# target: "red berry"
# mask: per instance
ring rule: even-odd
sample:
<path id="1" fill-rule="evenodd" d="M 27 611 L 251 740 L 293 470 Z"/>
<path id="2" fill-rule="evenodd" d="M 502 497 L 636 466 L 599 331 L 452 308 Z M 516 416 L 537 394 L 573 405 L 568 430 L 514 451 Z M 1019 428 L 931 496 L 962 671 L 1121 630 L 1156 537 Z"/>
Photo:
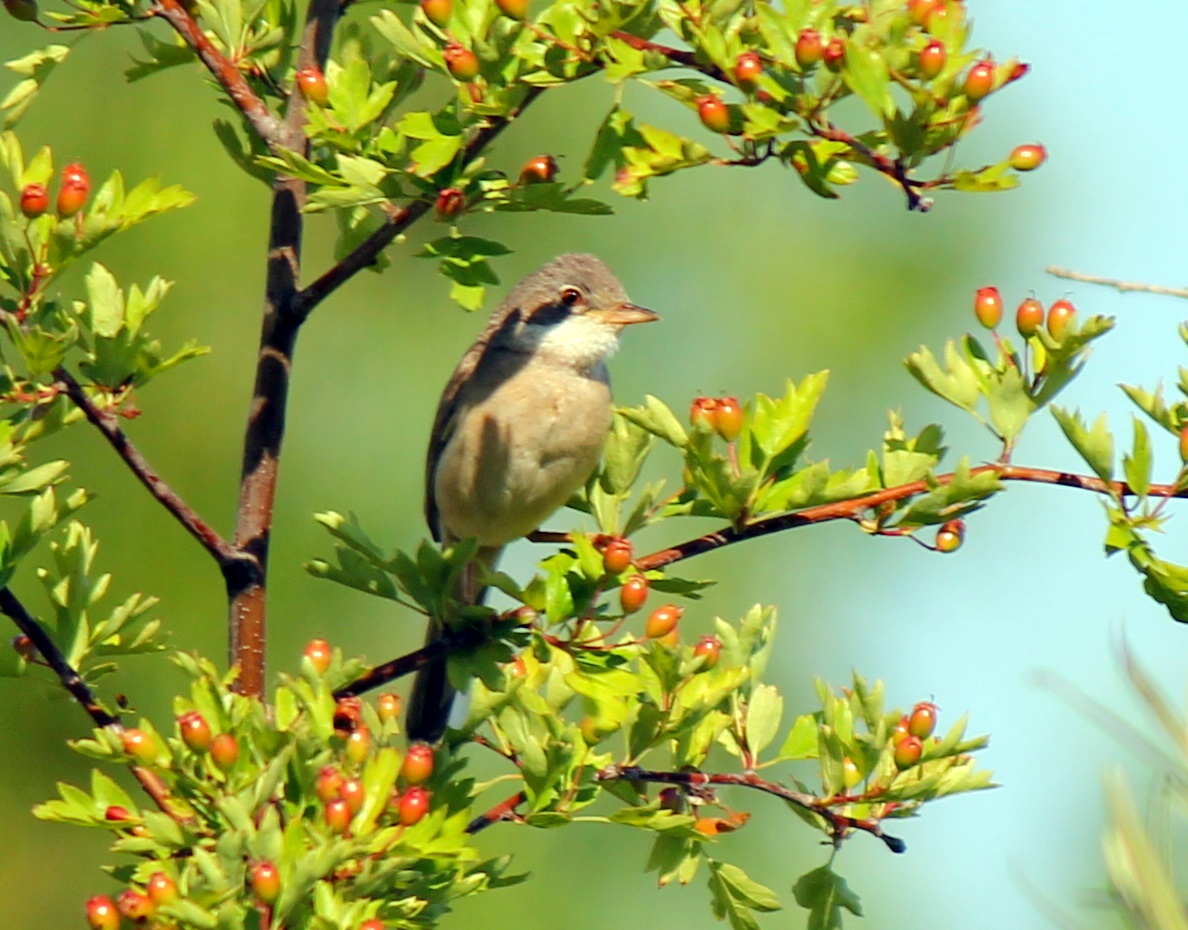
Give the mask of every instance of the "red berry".
<path id="1" fill-rule="evenodd" d="M 700 120 L 707 129 L 717 133 L 728 133 L 730 129 L 730 115 L 728 107 L 721 98 L 711 94 L 707 94 L 697 98 L 695 102 Z"/>
<path id="2" fill-rule="evenodd" d="M 154 872 L 146 884 L 146 891 L 152 902 L 156 905 L 171 903 L 178 899 L 178 890 L 175 882 L 172 877 L 163 872 Z"/>
<path id="3" fill-rule="evenodd" d="M 217 767 L 222 771 L 229 771 L 236 763 L 239 757 L 239 747 L 238 742 L 234 736 L 228 733 L 223 733 L 214 737 L 210 750 L 211 757 Z"/>
<path id="4" fill-rule="evenodd" d="M 947 53 L 944 44 L 937 40 L 932 40 L 920 51 L 918 65 L 921 76 L 928 80 L 935 78 L 943 69 L 947 59 Z"/>
<path id="5" fill-rule="evenodd" d="M 59 190 L 56 203 L 57 214 L 62 218 L 71 218 L 81 211 L 87 200 L 89 192 L 89 182 L 64 179 Z"/>
<path id="6" fill-rule="evenodd" d="M 674 604 L 668 604 L 656 608 L 647 619 L 645 626 L 645 635 L 650 639 L 658 639 L 667 635 L 675 630 L 683 613 L 683 608 Z"/>
<path id="7" fill-rule="evenodd" d="M 717 399 L 713 414 L 713 427 L 720 437 L 728 442 L 735 440 L 741 432 L 744 416 L 740 403 L 736 397 L 730 396 Z"/>
<path id="8" fill-rule="evenodd" d="M 827 69 L 835 73 L 839 72 L 844 62 L 845 54 L 845 44 L 843 40 L 835 37 L 829 41 L 823 52 L 822 59 Z"/>
<path id="9" fill-rule="evenodd" d="M 963 91 L 970 101 L 978 102 L 988 95 L 994 88 L 994 63 L 989 60 L 984 60 L 974 64 L 966 76 L 963 86 Z"/>
<path id="10" fill-rule="evenodd" d="M 389 692 L 385 692 L 378 696 L 377 701 L 377 712 L 379 717 L 382 722 L 388 722 L 392 720 L 398 719 L 402 711 L 402 700 L 399 695 Z"/>
<path id="11" fill-rule="evenodd" d="M 30 183 L 23 188 L 20 195 L 20 210 L 26 218 L 33 219 L 44 214 L 49 209 L 49 195 L 45 185 L 37 183 Z"/>
<path id="12" fill-rule="evenodd" d="M 918 26 L 924 26 L 933 10 L 938 5 L 936 0 L 909 0 L 908 7 L 908 11 L 909 17 L 912 23 Z"/>
<path id="13" fill-rule="evenodd" d="M 957 550 L 962 545 L 965 529 L 964 520 L 954 519 L 943 524 L 936 534 L 935 545 L 936 550 L 942 553 L 950 553 Z"/>
<path id="14" fill-rule="evenodd" d="M 465 209 L 465 195 L 459 188 L 449 187 L 438 192 L 434 207 L 437 217 L 443 220 L 452 218 L 460 214 Z"/>
<path id="15" fill-rule="evenodd" d="M 10 644 L 13 650 L 26 661 L 32 661 L 36 660 L 38 653 L 30 637 L 25 634 L 17 634 L 11 639 Z"/>
<path id="16" fill-rule="evenodd" d="M 335 730 L 341 734 L 352 732 L 362 724 L 363 714 L 363 707 L 362 700 L 355 696 L 347 696 L 339 699 L 336 703 L 332 721 Z"/>
<path id="17" fill-rule="evenodd" d="M 342 772 L 334 766 L 328 764 L 320 770 L 315 782 L 315 792 L 319 798 L 324 803 L 340 797 L 343 785 L 346 779 Z"/>
<path id="18" fill-rule="evenodd" d="M 633 546 L 628 539 L 617 537 L 608 541 L 603 550 L 604 570 L 610 574 L 618 574 L 624 571 L 632 564 L 633 556 Z"/>
<path id="19" fill-rule="evenodd" d="M 989 286 L 978 289 L 975 296 L 974 312 L 977 319 L 985 328 L 993 330 L 1001 321 L 1003 310 L 1003 303 L 1000 292 L 996 287 Z"/>
<path id="20" fill-rule="evenodd" d="M 336 834 L 342 834 L 346 832 L 353 817 L 347 802 L 340 798 L 336 798 L 324 803 L 324 818 L 331 831 Z"/>
<path id="21" fill-rule="evenodd" d="M 130 728 L 123 732 L 121 739 L 124 752 L 141 764 L 146 765 L 153 763 L 156 759 L 159 751 L 158 743 L 154 735 L 136 728 Z"/>
<path id="22" fill-rule="evenodd" d="M 422 787 L 411 787 L 401 795 L 398 814 L 401 825 L 411 826 L 419 822 L 425 815 L 429 808 L 429 793 Z"/>
<path id="23" fill-rule="evenodd" d="M 326 640 L 318 638 L 310 641 L 306 646 L 303 652 L 304 659 L 308 660 L 312 667 L 319 675 L 324 674 L 329 668 L 332 658 L 332 648 Z"/>
<path id="24" fill-rule="evenodd" d="M 704 658 L 702 670 L 708 670 L 716 667 L 720 658 L 722 647 L 721 642 L 716 636 L 701 636 L 693 651 L 694 658 Z"/>
<path id="25" fill-rule="evenodd" d="M 345 751 L 347 758 L 356 765 L 361 765 L 369 756 L 372 744 L 372 737 L 369 727 L 360 725 L 347 736 Z"/>
<path id="26" fill-rule="evenodd" d="M 763 64 L 758 54 L 752 51 L 740 53 L 734 64 L 734 79 L 736 84 L 745 90 L 753 90 L 763 72 Z"/>
<path id="27" fill-rule="evenodd" d="M 1180 455 L 1182 461 L 1188 464 L 1188 423 L 1181 428 L 1179 435 L 1179 442 L 1178 446 Z"/>
<path id="28" fill-rule="evenodd" d="M 678 788 L 674 786 L 668 786 L 660 791 L 658 800 L 660 809 L 669 811 L 673 813 L 683 813 L 685 806 L 685 800 L 684 793 Z"/>
<path id="29" fill-rule="evenodd" d="M 280 874 L 276 866 L 270 862 L 261 862 L 251 867 L 249 874 L 249 880 L 253 893 L 262 903 L 271 905 L 276 902 L 280 895 Z"/>
<path id="30" fill-rule="evenodd" d="M 806 28 L 799 33 L 794 50 L 795 58 L 801 70 L 808 70 L 816 66 L 822 59 L 824 52 L 824 44 L 820 34 L 816 29 Z"/>
<path id="31" fill-rule="evenodd" d="M 445 27 L 450 18 L 453 4 L 451 0 L 421 0 L 420 8 L 430 22 L 439 27 Z"/>
<path id="32" fill-rule="evenodd" d="M 919 702 L 914 707 L 909 717 L 908 728 L 910 734 L 923 740 L 932 734 L 936 730 L 938 706 L 933 702 Z"/>
<path id="33" fill-rule="evenodd" d="M 637 574 L 631 576 L 625 581 L 620 589 L 620 600 L 621 608 L 624 614 L 631 614 L 637 612 L 644 604 L 648 596 L 650 585 L 648 580 L 645 576 Z"/>
<path id="34" fill-rule="evenodd" d="M 305 99 L 318 106 L 326 106 L 328 99 L 328 88 L 325 76 L 321 69 L 313 65 L 298 69 L 296 76 L 296 81 L 299 89 Z"/>
<path id="35" fill-rule="evenodd" d="M 518 20 L 524 19 L 527 14 L 528 4 L 528 0 L 496 0 L 496 5 L 502 13 L 510 18 Z"/>
<path id="36" fill-rule="evenodd" d="M 367 920 L 360 924 L 358 930 L 385 930 L 385 924 L 377 918 L 373 918 Z"/>
<path id="37" fill-rule="evenodd" d="M 1016 313 L 1016 327 L 1021 336 L 1028 338 L 1034 335 L 1042 324 L 1044 319 L 1044 311 L 1041 303 L 1034 298 L 1027 298 L 1020 303 Z"/>
<path id="38" fill-rule="evenodd" d="M 1042 165 L 1046 159 L 1047 155 L 1045 147 L 1039 144 L 1023 144 L 1016 147 L 1010 154 L 1009 161 L 1010 166 L 1018 171 L 1029 171 L 1034 170 Z"/>
<path id="39" fill-rule="evenodd" d="M 843 783 L 846 789 L 851 789 L 861 782 L 863 776 L 856 763 L 850 757 L 843 757 L 842 764 Z"/>
<path id="40" fill-rule="evenodd" d="M 923 747 L 922 742 L 919 737 L 909 734 L 899 742 L 894 751 L 894 762 L 900 770 L 909 768 L 918 763 L 922 755 Z"/>
<path id="41" fill-rule="evenodd" d="M 401 767 L 400 775 L 406 785 L 422 785 L 430 779 L 434 770 L 435 755 L 432 747 L 424 743 L 415 743 L 409 746 Z"/>
<path id="42" fill-rule="evenodd" d="M 131 921 L 138 922 L 146 920 L 155 913 L 155 905 L 146 895 L 134 889 L 126 889 L 117 897 L 116 904 L 117 908 L 122 915 Z"/>
<path id="43" fill-rule="evenodd" d="M 356 814 L 362 807 L 366 798 L 366 794 L 361 781 L 355 778 L 350 778 L 343 781 L 340 792 L 341 799 L 346 802 L 352 815 Z"/>
<path id="44" fill-rule="evenodd" d="M 105 813 L 105 819 L 110 822 L 122 822 L 134 819 L 127 809 L 122 806 L 116 805 L 111 805 L 106 808 Z"/>
<path id="45" fill-rule="evenodd" d="M 521 184 L 543 183 L 552 182 L 560 169 L 554 156 L 545 154 L 537 156 L 527 161 L 522 168 L 519 176 Z"/>
<path id="46" fill-rule="evenodd" d="M 37 21 L 38 15 L 38 8 L 35 0 L 3 0 L 3 4 L 7 12 L 18 21 L 31 22 Z"/>
<path id="47" fill-rule="evenodd" d="M 98 895 L 89 899 L 85 905 L 86 919 L 91 930 L 119 930 L 121 921 L 120 914 L 111 898 L 105 895 Z"/>
<path id="48" fill-rule="evenodd" d="M 902 716 L 891 732 L 890 738 L 893 745 L 898 746 L 909 734 L 909 721 L 907 716 Z"/>
<path id="49" fill-rule="evenodd" d="M 464 83 L 472 82 L 479 73 L 480 62 L 474 52 L 457 42 L 451 42 L 442 50 L 448 72 L 454 79 Z"/>
<path id="50" fill-rule="evenodd" d="M 183 742 L 192 752 L 203 753 L 210 749 L 212 742 L 212 734 L 210 726 L 202 715 L 196 711 L 189 711 L 179 716 L 177 720 L 178 729 Z"/>
<path id="51" fill-rule="evenodd" d="M 1052 338 L 1058 341 L 1062 340 L 1076 313 L 1075 307 L 1070 301 L 1062 299 L 1053 303 L 1047 313 L 1047 329 Z"/>
<path id="52" fill-rule="evenodd" d="M 713 417 L 717 404 L 717 399 L 703 396 L 697 396 L 692 402 L 689 416 L 691 424 L 695 427 L 713 428 Z"/>

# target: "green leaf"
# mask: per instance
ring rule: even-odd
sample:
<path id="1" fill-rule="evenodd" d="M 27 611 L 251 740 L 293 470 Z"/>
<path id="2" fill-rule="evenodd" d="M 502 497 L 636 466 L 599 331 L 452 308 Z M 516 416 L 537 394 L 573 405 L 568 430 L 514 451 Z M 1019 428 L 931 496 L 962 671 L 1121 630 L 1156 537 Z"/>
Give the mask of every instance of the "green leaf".
<path id="1" fill-rule="evenodd" d="M 842 915 L 843 908 L 858 917 L 863 915 L 860 900 L 843 878 L 835 873 L 829 866 L 824 865 L 799 877 L 792 890 L 797 903 L 810 911 L 807 926 L 810 930 L 839 930 L 843 926 Z"/>
<path id="2" fill-rule="evenodd" d="M 1092 428 L 1088 427 L 1078 411 L 1070 411 L 1064 408 L 1052 407 L 1051 411 L 1069 441 L 1097 476 L 1107 483 L 1113 481 L 1114 455 L 1113 437 L 1109 431 L 1106 415 L 1102 413 L 1095 422 Z"/>
<path id="3" fill-rule="evenodd" d="M 895 104 L 890 91 L 890 79 L 887 64 L 877 51 L 848 41 L 845 46 L 845 67 L 843 74 L 846 83 L 863 101 L 877 117 L 889 117 L 895 113 Z"/>
<path id="4" fill-rule="evenodd" d="M 1149 491 L 1153 464 L 1149 434 L 1144 424 L 1137 417 L 1133 417 L 1134 441 L 1132 453 L 1123 456 L 1123 465 L 1127 483 L 1134 492 L 1141 497 L 1145 497 Z"/>
<path id="5" fill-rule="evenodd" d="M 52 44 L 43 48 L 31 52 L 21 58 L 6 62 L 5 67 L 19 75 L 23 76 L 26 80 L 19 81 L 0 102 L 0 110 L 5 111 L 3 127 L 8 129 L 17 123 L 34 100 L 50 73 L 66 58 L 70 51 L 70 46 Z"/>

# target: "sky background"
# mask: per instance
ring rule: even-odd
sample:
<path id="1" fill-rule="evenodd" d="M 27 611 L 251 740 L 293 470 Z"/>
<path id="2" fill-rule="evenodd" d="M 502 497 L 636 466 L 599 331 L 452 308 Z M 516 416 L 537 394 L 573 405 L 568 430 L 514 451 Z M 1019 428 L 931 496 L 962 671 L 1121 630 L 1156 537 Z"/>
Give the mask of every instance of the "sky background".
<path id="1" fill-rule="evenodd" d="M 971 422 L 918 388 L 901 366 L 906 353 L 967 331 L 974 289 L 995 283 L 1011 307 L 1029 293 L 1119 319 L 1062 403 L 1108 416 L 1125 444 L 1131 407 L 1116 385 L 1174 383 L 1186 350 L 1175 329 L 1186 315 L 1182 302 L 1057 281 L 1045 266 L 1174 286 L 1188 284 L 1182 263 L 1188 175 L 1182 168 L 1188 100 L 1179 77 L 1188 6 L 1169 0 L 1130 4 L 1077 0 L 970 2 L 975 44 L 1032 64 L 1028 77 L 987 101 L 984 126 L 958 150 L 961 165 L 995 162 L 1019 142 L 1043 142 L 1051 160 L 1015 191 L 998 195 L 942 194 L 930 215 L 909 215 L 897 190 L 869 172 L 837 202 L 817 200 L 784 170 L 703 169 L 653 183 L 650 204 L 617 201 L 615 218 L 481 217 L 464 228 L 516 248 L 497 268 L 508 284 L 560 251 L 594 250 L 614 267 L 636 301 L 659 310 L 664 322 L 629 333 L 613 366 L 620 403 L 656 394 L 680 411 L 696 393 L 781 393 L 785 379 L 828 368 L 832 379 L 815 426 L 812 456 L 855 465 L 881 440 L 888 408 L 901 409 L 910 430 L 941 422 L 954 452 L 984 462 L 997 451 Z M 1182 704 L 1188 632 L 1146 597 L 1127 563 L 1102 557 L 1103 510 L 1086 492 L 1016 485 L 970 520 L 965 547 L 943 558 L 904 541 L 870 538 L 849 526 L 815 527 L 703 557 L 689 572 L 723 580 L 688 616 L 693 627 L 739 617 L 756 600 L 779 607 L 780 641 L 769 674 L 794 710 L 809 709 L 814 675 L 843 685 L 853 669 L 885 681 L 891 704 L 935 699 L 943 726 L 968 711 L 972 730 L 994 737 L 982 759 L 1003 787 L 937 804 L 896 829 L 909 851 L 897 857 L 866 836 L 848 842 L 834 864 L 864 900 L 867 927 L 925 929 L 1051 928 L 1053 909 L 1081 927 L 1104 925 L 1101 773 L 1121 764 L 1142 793 L 1152 779 L 1133 754 L 1040 680 L 1066 680 L 1141 728 L 1146 723 L 1120 672 L 1116 652 L 1123 639 Z M 113 34 L 83 41 L 20 128 L 26 151 L 49 143 L 61 162 L 81 157 L 98 179 L 117 166 L 133 181 L 154 172 L 197 193 L 198 204 L 125 235 L 101 256 L 126 283 L 159 273 L 178 282 L 156 327 L 168 346 L 196 337 L 215 351 L 143 393 L 144 416 L 129 428 L 159 470 L 220 529 L 230 527 L 258 324 L 267 192 L 229 169 L 208 128 L 220 111 L 194 68 L 127 86 L 120 77 L 135 39 Z M 445 229 L 417 230 L 384 276 L 364 275 L 316 312 L 300 343 L 274 539 L 271 646 L 274 670 L 294 661 L 308 638 L 323 634 L 348 651 L 379 661 L 420 642 L 413 619 L 305 575 L 300 564 L 331 549 L 310 515 L 321 510 L 355 511 L 384 545 L 412 547 L 419 538 L 422 452 L 440 387 L 483 321 L 459 311 L 413 246 Z M 99 872 L 105 838 L 31 820 L 30 805 L 53 795 L 55 779 L 82 781 L 89 766 L 61 743 L 83 733 L 81 715 L 49 688 L 0 681 L 0 823 L 11 838 L 0 852 L 0 897 L 9 927 L 81 925 L 81 900 L 114 885 Z M 481 840 L 490 853 L 512 850 L 537 881 L 465 905 L 450 926 L 714 926 L 703 886 L 655 891 L 644 835 L 589 826 L 565 831 L 491 830 Z M 143 494 L 94 435 L 76 429 L 52 450 L 75 461 L 74 478 L 100 494 L 88 511 L 119 590 L 160 593 L 178 647 L 223 653 L 221 583 L 203 555 Z M 826 850 L 773 800 L 732 797 L 756 815 L 721 851 L 781 893 L 788 910 L 763 918 L 764 928 L 804 925 L 788 889 L 797 876 L 826 860 Z M 493 160 L 509 170 L 543 150 L 560 155 L 564 172 L 576 175 L 596 114 L 611 102 L 610 85 L 591 81 L 548 98 L 502 140 Z M 145 714 L 165 715 L 179 676 L 154 661 L 129 662 L 117 684 Z M 1047 414 L 1028 427 L 1015 463 L 1084 470 Z M 626 104 L 654 121 L 692 118 L 631 90 Z M 38 38 L 9 19 L 0 30 L 0 54 L 8 59 Z M 1163 539 L 1163 556 L 1188 563 L 1182 516 Z M 1157 438 L 1157 476 L 1170 479 L 1179 463 L 1170 437 Z M 330 240 L 315 226 L 306 267 L 323 267 Z M 527 571 L 534 554 L 525 544 L 507 558 L 509 571 Z M 644 538 L 643 549 L 688 536 L 678 526 Z M 37 582 L 25 577 L 16 590 L 32 598 Z"/>

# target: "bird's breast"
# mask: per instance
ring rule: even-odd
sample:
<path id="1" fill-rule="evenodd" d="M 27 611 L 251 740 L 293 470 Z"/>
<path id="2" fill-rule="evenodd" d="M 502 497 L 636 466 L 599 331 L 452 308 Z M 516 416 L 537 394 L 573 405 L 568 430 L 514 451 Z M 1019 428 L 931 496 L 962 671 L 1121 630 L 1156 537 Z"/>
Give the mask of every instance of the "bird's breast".
<path id="1" fill-rule="evenodd" d="M 443 451 L 435 478 L 435 492 L 443 528 L 454 538 L 475 537 L 485 546 L 499 546 L 528 534 L 544 521 L 583 485 L 595 468 L 611 426 L 612 412 L 609 382 L 603 365 L 588 373 L 529 365 L 509 374 L 499 387 L 476 403 L 461 406 L 454 432 Z"/>

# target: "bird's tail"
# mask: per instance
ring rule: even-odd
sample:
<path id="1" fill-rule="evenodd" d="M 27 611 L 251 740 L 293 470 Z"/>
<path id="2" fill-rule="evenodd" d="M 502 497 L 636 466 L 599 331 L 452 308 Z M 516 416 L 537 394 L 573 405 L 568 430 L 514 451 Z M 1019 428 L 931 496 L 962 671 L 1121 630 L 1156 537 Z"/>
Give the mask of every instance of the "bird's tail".
<path id="1" fill-rule="evenodd" d="M 434 743 L 440 740 L 447 728 L 456 693 L 448 678 L 446 657 L 442 657 L 431 661 L 417 672 L 410 696 L 406 719 L 406 732 L 409 740 Z M 477 580 L 483 570 L 492 570 L 502 548 L 481 548 L 472 563 L 466 567 L 459 582 L 458 599 L 460 603 L 478 605 L 483 602 L 486 588 L 480 587 Z M 431 617 L 428 624 L 425 641 L 426 646 L 440 638 L 445 631 L 441 618 Z"/>

